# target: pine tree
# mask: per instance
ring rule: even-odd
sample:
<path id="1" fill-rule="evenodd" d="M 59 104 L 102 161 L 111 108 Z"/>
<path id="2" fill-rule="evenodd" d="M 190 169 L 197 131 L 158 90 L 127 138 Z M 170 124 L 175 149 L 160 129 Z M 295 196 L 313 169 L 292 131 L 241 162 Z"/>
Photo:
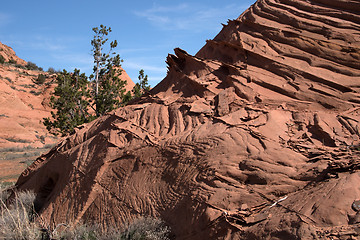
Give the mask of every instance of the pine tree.
<path id="1" fill-rule="evenodd" d="M 54 90 L 54 96 L 51 97 L 50 102 L 51 107 L 57 111 L 51 111 L 52 119 L 48 118 L 44 118 L 44 124 L 49 132 L 53 133 L 55 135 L 61 134 L 63 136 L 74 133 L 74 128 L 84 123 L 89 122 L 95 118 L 89 114 L 89 98 L 88 81 L 85 74 L 80 74 L 79 70 L 75 69 L 73 73 L 70 73 L 65 70 L 57 76 L 57 85 Z"/>
<path id="2" fill-rule="evenodd" d="M 91 42 L 94 60 L 93 74 L 89 77 L 90 81 L 84 74 L 80 74 L 79 70 L 75 69 L 73 73 L 68 73 L 65 70 L 57 76 L 57 84 L 54 95 L 51 99 L 50 104 L 55 111 L 51 111 L 52 119 L 45 117 L 43 123 L 50 132 L 56 135 L 60 133 L 63 136 L 73 133 L 75 128 L 80 125 L 91 121 L 96 118 L 105 114 L 125 104 L 124 99 L 131 98 L 131 94 L 125 94 L 125 89 L 126 81 L 120 80 L 121 72 L 121 57 L 113 51 L 117 46 L 117 40 L 113 41 L 106 48 L 107 37 L 112 30 L 101 24 L 99 28 L 93 28 L 94 36 Z M 142 80 L 147 82 L 147 76 L 142 76 Z"/>
<path id="3" fill-rule="evenodd" d="M 123 105 L 127 105 L 129 101 L 130 101 L 134 98 L 133 97 L 131 93 L 131 91 L 129 91 L 123 96 L 122 101 Z"/>
<path id="4" fill-rule="evenodd" d="M 139 72 L 139 74 L 138 78 L 139 82 L 135 84 L 134 88 L 132 90 L 134 97 L 135 98 L 139 97 L 145 93 L 150 90 L 150 85 L 148 83 L 148 76 L 146 75 L 144 75 L 144 71 L 142 68 Z"/>
<path id="5" fill-rule="evenodd" d="M 94 99 L 93 109 L 95 110 L 96 116 L 100 116 L 121 106 L 125 90 L 126 81 L 120 79 L 121 71 L 121 61 L 119 54 L 114 53 L 114 50 L 117 46 L 117 41 L 112 41 L 106 52 L 104 48 L 108 40 L 107 35 L 113 31 L 102 24 L 99 29 L 96 27 L 92 29 L 95 34 L 93 40 L 91 41 L 94 60 L 93 74 L 89 77 L 94 83 L 93 99 Z"/>

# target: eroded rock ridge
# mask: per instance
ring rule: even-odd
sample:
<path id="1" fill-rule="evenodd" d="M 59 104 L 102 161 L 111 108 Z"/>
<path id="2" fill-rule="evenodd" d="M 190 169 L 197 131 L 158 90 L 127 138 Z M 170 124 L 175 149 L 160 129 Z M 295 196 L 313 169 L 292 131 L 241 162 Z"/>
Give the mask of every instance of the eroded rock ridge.
<path id="1" fill-rule="evenodd" d="M 118 225 L 140 216 L 158 216 L 170 226 L 177 239 L 344 239 L 359 236 L 360 213 L 354 205 L 360 198 L 359 152 L 360 116 L 360 2 L 339 0 L 259 0 L 237 19 L 229 21 L 218 35 L 193 56 L 180 49 L 175 49 L 175 54 L 168 57 L 169 72 L 166 78 L 147 95 L 87 125 L 81 126 L 76 133 L 57 145 L 47 154 L 40 157 L 22 174 L 17 183 L 17 189 L 34 189 L 38 196 L 37 202 L 42 218 L 52 224 L 81 221 L 93 221 Z"/>

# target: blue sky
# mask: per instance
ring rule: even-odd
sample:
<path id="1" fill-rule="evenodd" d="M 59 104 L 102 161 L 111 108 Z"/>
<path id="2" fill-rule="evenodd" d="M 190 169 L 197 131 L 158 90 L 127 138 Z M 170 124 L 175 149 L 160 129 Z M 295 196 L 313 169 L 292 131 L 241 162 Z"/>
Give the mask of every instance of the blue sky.
<path id="1" fill-rule="evenodd" d="M 226 23 L 228 19 L 235 19 L 256 0 L 228 0 L 222 1 L 214 0 L 184 1 L 148 0 L 119 1 L 111 0 L 64 0 L 60 1 L 52 0 L 22 0 L 12 1 L 8 0 L 1 3 L 0 16 L 0 41 L 14 49 L 19 57 L 35 63 L 46 70 L 50 67 L 60 70 L 64 69 L 71 71 L 75 68 L 79 68 L 88 75 L 92 72 L 93 63 L 90 42 L 93 36 L 92 28 L 102 24 L 112 28 L 110 39 L 115 39 L 119 42 L 116 51 L 124 61 L 122 66 L 136 83 L 139 69 L 144 69 L 149 78 L 150 85 L 154 86 L 166 76 L 166 58 L 169 53 L 173 53 L 174 48 L 179 47 L 193 55 L 204 45 L 206 40 L 214 38 L 222 27 L 221 23 Z"/>

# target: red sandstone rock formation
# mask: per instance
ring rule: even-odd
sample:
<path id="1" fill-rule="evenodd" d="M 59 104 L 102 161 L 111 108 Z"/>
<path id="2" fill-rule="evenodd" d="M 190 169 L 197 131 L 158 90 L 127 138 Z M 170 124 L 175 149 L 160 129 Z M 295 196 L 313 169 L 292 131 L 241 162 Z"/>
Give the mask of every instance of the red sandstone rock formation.
<path id="1" fill-rule="evenodd" d="M 5 63 L 0 65 L 0 154 L 0 179 L 14 182 L 22 171 L 28 166 L 24 163 L 27 161 L 27 153 L 33 154 L 29 148 L 40 152 L 46 150 L 40 149 L 35 149 L 55 144 L 59 139 L 49 134 L 42 122 L 44 117 L 50 117 L 51 106 L 49 106 L 50 98 L 55 86 L 53 82 L 57 75 L 35 70 L 29 70 L 25 68 L 27 63 L 16 55 L 12 49 L 4 44 L 0 43 L 0 55 L 4 57 Z M 125 71 L 122 71 L 121 78 L 127 80 L 127 84 L 126 91 L 131 90 L 135 85 Z M 46 80 L 44 84 L 36 84 L 36 80 L 40 74 L 46 75 Z M 13 60 L 17 64 L 8 64 L 9 60 Z M 13 159 L 15 155 L 19 155 L 19 159 Z M 9 158 L 4 152 L 9 151 Z M 22 151 L 19 153 L 14 153 L 14 151 Z"/>
<path id="2" fill-rule="evenodd" d="M 60 143 L 47 154 L 40 157 L 18 178 L 17 189 L 35 189 L 40 216 L 51 224 L 88 221 L 119 225 L 142 215 L 160 217 L 170 226 L 177 239 L 346 239 L 359 236 L 360 213 L 355 201 L 360 199 L 359 153 L 360 113 L 360 2 L 339 0 L 259 0 L 237 19 L 229 22 L 218 35 L 193 56 L 180 49 L 168 57 L 169 72 L 166 78 L 152 90 L 150 94 L 91 123 L 80 127 L 76 133 Z"/>
<path id="3" fill-rule="evenodd" d="M 17 56 L 15 52 L 12 48 L 8 46 L 3 44 L 0 41 L 0 54 L 5 60 L 5 62 L 9 62 L 11 60 L 16 61 L 16 63 L 21 65 L 24 66 L 28 63 L 27 62 Z"/>
<path id="4" fill-rule="evenodd" d="M 30 70 L 23 68 L 27 63 L 16 55 L 12 48 L 5 45 L 0 42 L 0 54 L 4 57 L 6 64 L 0 64 L 0 148 L 15 147 L 21 148 L 29 146 L 36 147 L 41 147 L 45 144 L 52 144 L 57 141 L 46 129 L 42 122 L 43 118 L 51 116 L 50 111 L 52 110 L 49 104 L 55 85 L 53 82 L 56 78 L 56 75 L 36 70 Z M 124 69 L 120 78 L 127 81 L 126 91 L 131 91 L 135 85 Z M 46 75 L 46 80 L 45 84 L 36 84 L 36 79 L 41 74 Z M 11 59 L 15 61 L 17 65 L 6 63 Z"/>
<path id="5" fill-rule="evenodd" d="M 25 68 L 26 62 L 18 57 L 12 49 L 4 44 L 0 43 L 0 54 L 4 57 L 6 62 L 12 59 L 18 65 L 5 63 L 0 65 L 0 148 L 12 147 L 16 147 L 20 148 L 28 146 L 37 147 L 41 147 L 47 144 L 52 144 L 56 142 L 47 131 L 41 122 L 43 118 L 51 116 L 50 111 L 51 110 L 48 104 L 51 93 L 55 85 L 51 83 L 56 77 L 55 75 L 35 70 L 29 70 Z M 40 74 L 46 75 L 46 80 L 44 84 L 36 84 L 36 80 Z"/>
<path id="6" fill-rule="evenodd" d="M 125 93 L 129 91 L 131 92 L 133 88 L 135 85 L 135 84 L 125 70 L 121 68 L 122 69 L 121 74 L 120 76 L 119 76 L 121 80 L 126 80 L 127 84 L 125 87 L 125 91 L 126 91 Z"/>

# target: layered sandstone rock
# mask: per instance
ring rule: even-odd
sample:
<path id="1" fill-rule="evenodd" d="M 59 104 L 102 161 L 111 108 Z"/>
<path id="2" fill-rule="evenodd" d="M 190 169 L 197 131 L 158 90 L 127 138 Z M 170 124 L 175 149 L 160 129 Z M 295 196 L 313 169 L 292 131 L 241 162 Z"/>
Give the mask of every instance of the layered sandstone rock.
<path id="1" fill-rule="evenodd" d="M 41 147 L 47 144 L 53 144 L 57 141 L 49 134 L 44 126 L 41 122 L 44 117 L 51 117 L 49 103 L 50 96 L 54 88 L 52 81 L 56 78 L 56 74 L 51 74 L 36 70 L 29 70 L 25 68 L 26 62 L 17 56 L 11 48 L 1 43 L 0 44 L 0 53 L 4 58 L 6 63 L 0 65 L 0 149 L 12 147 L 21 148 L 29 146 L 34 147 Z M 44 75 L 45 79 L 44 83 L 38 85 L 37 80 L 40 74 Z M 9 60 L 17 63 L 11 64 L 7 63 Z"/>
<path id="2" fill-rule="evenodd" d="M 0 43 L 0 55 L 5 59 L 5 63 L 0 65 L 0 181 L 15 182 L 20 173 L 28 166 L 27 163 L 39 156 L 41 152 L 47 151 L 52 146 L 60 139 L 52 135 L 48 132 L 42 122 L 44 118 L 51 117 L 50 97 L 53 93 L 55 85 L 56 74 L 35 70 L 30 70 L 26 68 L 27 62 L 18 57 L 12 48 Z M 123 70 L 121 76 L 122 79 L 127 81 L 126 91 L 131 91 L 134 85 L 127 73 Z M 37 82 L 39 75 L 45 75 L 45 82 L 41 84 Z"/>
<path id="3" fill-rule="evenodd" d="M 55 85 L 56 74 L 35 70 L 30 70 L 25 67 L 27 63 L 16 55 L 13 49 L 5 45 L 0 42 L 0 54 L 4 57 L 6 64 L 0 64 L 0 149 L 4 148 L 15 147 L 20 148 L 29 146 L 36 147 L 41 147 L 47 144 L 54 144 L 58 139 L 49 134 L 42 122 L 44 118 L 51 117 L 50 97 L 53 93 Z M 125 87 L 126 91 L 131 91 L 135 84 L 126 72 L 122 69 L 120 79 L 128 81 Z M 41 84 L 36 83 L 39 75 L 45 75 L 45 82 Z M 8 64 L 9 59 L 17 63 L 15 64 Z"/>
<path id="4" fill-rule="evenodd" d="M 125 92 L 131 91 L 129 92 L 131 92 L 135 85 L 135 84 L 125 70 L 121 67 L 121 75 L 119 76 L 121 80 L 125 80 L 126 81 Z"/>
<path id="5" fill-rule="evenodd" d="M 15 52 L 12 48 L 0 42 L 0 54 L 4 59 L 5 62 L 14 61 L 18 64 L 24 66 L 28 63 L 26 61 L 18 57 Z"/>
<path id="6" fill-rule="evenodd" d="M 35 70 L 30 70 L 25 67 L 27 63 L 16 55 L 12 49 L 4 44 L 0 43 L 0 54 L 5 60 L 4 64 L 0 64 L 0 182 L 15 182 L 20 174 L 28 165 L 28 164 L 42 153 L 47 152 L 51 146 L 52 146 L 59 140 L 50 134 L 42 123 L 43 118 L 51 116 L 49 104 L 50 96 L 54 88 L 52 81 L 56 78 L 56 74 L 51 74 Z M 37 79 L 41 74 L 45 77 L 45 81 L 41 84 L 37 83 Z"/>
<path id="7" fill-rule="evenodd" d="M 140 216 L 153 216 L 161 218 L 170 226 L 177 239 L 344 239 L 359 236 L 359 209 L 355 201 L 360 199 L 359 148 L 360 122 L 360 1 L 287 0 L 259 0 L 237 19 L 230 22 L 193 57 L 180 49 L 168 57 L 169 72 L 166 78 L 152 90 L 150 94 L 91 123 L 80 127 L 76 133 L 60 143 L 47 154 L 40 157 L 18 178 L 17 189 L 34 189 L 37 194 L 37 207 L 43 219 L 51 224 L 86 221 L 94 221 L 106 225 L 120 225 Z"/>

